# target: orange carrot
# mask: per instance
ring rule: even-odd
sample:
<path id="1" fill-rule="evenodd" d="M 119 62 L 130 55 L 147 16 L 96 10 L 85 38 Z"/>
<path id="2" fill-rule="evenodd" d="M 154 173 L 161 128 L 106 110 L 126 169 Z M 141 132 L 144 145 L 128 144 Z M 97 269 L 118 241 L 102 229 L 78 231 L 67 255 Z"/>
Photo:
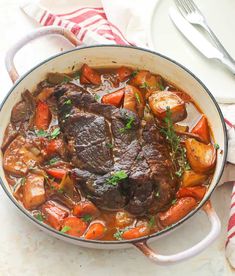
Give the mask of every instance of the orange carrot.
<path id="1" fill-rule="evenodd" d="M 101 78 L 100 74 L 93 69 L 91 68 L 86 64 L 84 64 L 81 69 L 81 73 L 80 82 L 83 84 L 93 84 L 97 85 L 101 84 Z"/>
<path id="2" fill-rule="evenodd" d="M 127 67 L 121 66 L 123 67 L 121 67 L 116 70 L 117 76 L 119 81 L 121 82 L 125 80 L 132 74 L 132 70 Z"/>
<path id="3" fill-rule="evenodd" d="M 51 119 L 51 113 L 49 108 L 47 104 L 44 102 L 39 101 L 36 108 L 35 121 L 35 125 L 37 129 L 39 129 L 46 130 L 49 126 Z"/>
<path id="4" fill-rule="evenodd" d="M 46 169 L 46 172 L 50 175 L 58 179 L 62 179 L 66 174 L 68 172 L 64 169 L 58 168 L 49 168 L 51 169 Z"/>
<path id="5" fill-rule="evenodd" d="M 197 201 L 192 197 L 184 197 L 182 198 L 181 198 L 172 206 L 165 212 L 163 212 L 159 213 L 159 219 L 161 224 L 165 227 L 171 225 L 175 223 L 181 219 L 185 216 L 196 207 L 197 203 Z"/>
<path id="6" fill-rule="evenodd" d="M 196 199 L 197 200 L 201 200 L 204 196 L 206 192 L 206 187 L 202 186 L 196 186 L 192 187 L 184 187 L 179 189 L 177 193 L 177 198 L 190 197 L 192 197 Z"/>
<path id="7" fill-rule="evenodd" d="M 96 240 L 101 239 L 104 235 L 106 231 L 106 228 L 102 223 L 99 222 L 91 224 L 89 228 L 84 237 L 86 239 L 92 240 Z"/>
<path id="8" fill-rule="evenodd" d="M 113 105 L 117 107 L 120 107 L 122 103 L 124 95 L 124 90 L 126 89 L 122 89 L 120 90 L 119 90 L 115 92 L 107 94 L 103 96 L 101 102 L 105 104 L 108 104 Z"/>
<path id="9" fill-rule="evenodd" d="M 76 217 L 68 217 L 66 218 L 65 218 L 62 225 L 61 232 L 66 233 L 66 234 L 79 237 L 83 235 L 87 228 L 87 223 L 86 223 L 82 220 Z"/>
<path id="10" fill-rule="evenodd" d="M 210 136 L 208 124 L 207 120 L 205 116 L 202 116 L 202 118 L 200 120 L 192 130 L 192 133 L 199 135 L 202 141 L 208 144 L 210 141 Z"/>
<path id="11" fill-rule="evenodd" d="M 95 217 L 99 214 L 99 211 L 95 205 L 91 202 L 87 200 L 83 200 L 79 202 L 79 203 L 74 206 L 73 210 L 73 214 L 78 217 L 83 217 L 85 215 L 90 215 L 94 218 Z"/>
<path id="12" fill-rule="evenodd" d="M 63 141 L 60 139 L 52 139 L 54 140 L 50 140 L 45 149 L 46 154 L 48 155 L 52 155 L 58 152 L 59 150 L 63 145 Z"/>
<path id="13" fill-rule="evenodd" d="M 133 239 L 145 236 L 149 234 L 150 230 L 148 226 L 143 224 L 144 225 L 137 226 L 133 228 L 129 229 L 122 234 L 122 238 L 125 239 Z"/>

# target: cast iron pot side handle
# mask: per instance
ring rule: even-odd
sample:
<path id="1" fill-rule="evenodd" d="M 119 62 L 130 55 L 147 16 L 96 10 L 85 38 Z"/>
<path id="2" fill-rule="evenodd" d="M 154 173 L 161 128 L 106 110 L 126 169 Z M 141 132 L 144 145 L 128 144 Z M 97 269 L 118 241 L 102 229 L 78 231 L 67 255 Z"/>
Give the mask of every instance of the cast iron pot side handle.
<path id="1" fill-rule="evenodd" d="M 173 264 L 190 258 L 200 253 L 214 241 L 220 233 L 221 225 L 220 221 L 216 213 L 212 207 L 210 201 L 209 201 L 204 205 L 203 209 L 206 213 L 211 224 L 211 228 L 210 231 L 206 237 L 198 243 L 189 249 L 186 250 L 173 255 L 162 255 L 158 254 L 151 249 L 147 244 L 146 241 L 142 242 L 133 243 L 142 253 L 152 261 L 157 264 L 160 265 L 164 265 Z"/>
<path id="2" fill-rule="evenodd" d="M 54 35 L 54 34 L 63 36 L 64 37 L 68 40 L 75 46 L 81 45 L 82 44 L 73 33 L 66 29 L 61 27 L 49 26 L 50 27 L 45 27 L 39 28 L 31 32 L 25 36 L 21 39 L 7 51 L 5 59 L 5 65 L 9 75 L 13 83 L 19 78 L 19 75 L 15 67 L 14 62 L 14 58 L 16 53 L 24 46 L 31 41 L 43 36 L 50 35 Z"/>

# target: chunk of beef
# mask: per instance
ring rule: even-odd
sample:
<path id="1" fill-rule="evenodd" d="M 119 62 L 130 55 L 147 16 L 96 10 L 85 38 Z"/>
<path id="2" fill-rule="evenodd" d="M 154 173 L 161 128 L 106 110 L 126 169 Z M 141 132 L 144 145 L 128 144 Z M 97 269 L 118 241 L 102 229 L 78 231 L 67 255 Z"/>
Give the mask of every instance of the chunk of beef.
<path id="1" fill-rule="evenodd" d="M 70 152 L 71 160 L 76 168 L 73 170 L 73 174 L 77 181 L 77 184 L 84 194 L 99 207 L 103 209 L 114 210 L 124 208 L 131 213 L 138 215 L 142 215 L 154 207 L 154 211 L 162 210 L 167 205 L 171 202 L 176 190 L 176 181 L 169 176 L 169 172 L 173 167 L 168 152 L 166 148 L 165 141 L 156 125 L 153 121 L 148 123 L 142 128 L 138 116 L 134 113 L 125 109 L 119 109 L 113 106 L 99 103 L 94 99 L 94 96 L 80 88 L 73 89 L 73 87 L 64 85 L 62 96 L 58 98 L 59 122 Z M 128 177 L 112 185 L 108 180 L 114 173 L 124 171 Z M 126 127 L 127 123 L 132 122 L 130 127 Z"/>
<path id="2" fill-rule="evenodd" d="M 22 123 L 23 123 L 33 117 L 35 111 L 36 105 L 36 103 L 34 98 L 32 94 L 27 90 L 26 91 L 22 93 L 22 101 L 21 101 L 14 106 L 11 113 L 11 121 L 13 124 Z"/>

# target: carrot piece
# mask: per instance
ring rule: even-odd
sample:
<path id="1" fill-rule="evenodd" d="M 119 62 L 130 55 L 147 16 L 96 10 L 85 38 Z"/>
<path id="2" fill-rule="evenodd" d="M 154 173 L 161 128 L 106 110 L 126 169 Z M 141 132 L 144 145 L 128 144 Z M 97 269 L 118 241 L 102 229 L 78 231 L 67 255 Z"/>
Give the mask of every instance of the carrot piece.
<path id="1" fill-rule="evenodd" d="M 79 237 L 83 235 L 87 228 L 87 223 L 86 223 L 82 220 L 76 217 L 68 217 L 64 219 L 62 226 L 61 232 L 66 233 L 66 234 Z"/>
<path id="2" fill-rule="evenodd" d="M 192 197 L 184 197 L 182 198 L 181 198 L 172 206 L 165 212 L 163 212 L 159 213 L 159 219 L 161 224 L 165 227 L 171 225 L 175 223 L 181 219 L 185 216 L 196 207 L 197 203 L 197 201 Z"/>
<path id="3" fill-rule="evenodd" d="M 51 113 L 49 108 L 47 104 L 44 102 L 39 101 L 36 108 L 35 123 L 35 125 L 37 129 L 41 129 L 46 130 L 48 127 L 50 123 L 51 119 Z"/>
<path id="4" fill-rule="evenodd" d="M 196 199 L 197 200 L 202 200 L 206 192 L 206 187 L 202 186 L 195 186 L 193 187 L 189 187 L 185 188 L 185 187 L 179 189 L 177 193 L 177 198 L 190 197 L 192 197 Z"/>
<path id="5" fill-rule="evenodd" d="M 191 132 L 200 136 L 201 140 L 207 144 L 210 142 L 210 136 L 208 123 L 206 117 L 203 115 L 202 117 L 196 125 L 192 130 Z"/>
<path id="6" fill-rule="evenodd" d="M 137 226 L 133 228 L 129 229 L 122 234 L 122 238 L 125 239 L 129 240 L 130 239 L 134 239 L 145 236 L 149 234 L 150 230 L 148 226 L 143 224 L 144 225 Z"/>
<path id="7" fill-rule="evenodd" d="M 46 169 L 46 172 L 50 175 L 56 178 L 61 179 L 67 174 L 67 170 L 59 168 L 49 168 L 51 169 Z"/>
<path id="8" fill-rule="evenodd" d="M 132 70 L 130 68 L 123 66 L 121 67 L 116 70 L 117 76 L 119 81 L 121 82 L 125 80 L 132 74 Z"/>
<path id="9" fill-rule="evenodd" d="M 73 210 L 73 214 L 78 217 L 83 217 L 85 215 L 91 215 L 94 219 L 94 217 L 98 216 L 99 212 L 99 211 L 95 205 L 91 202 L 87 200 L 83 200 L 74 206 Z"/>
<path id="10" fill-rule="evenodd" d="M 68 214 L 68 211 L 67 211 L 59 204 L 51 200 L 49 201 L 47 201 L 42 207 L 42 212 L 45 216 L 47 222 L 54 228 L 58 230 L 60 229 L 63 222 L 66 216 L 67 218 Z"/>
<path id="11" fill-rule="evenodd" d="M 126 89 L 123 89 L 119 90 L 115 92 L 104 95 L 101 100 L 102 103 L 107 104 L 113 105 L 117 107 L 120 107 L 121 106 L 124 95 L 124 90 Z"/>
<path id="12" fill-rule="evenodd" d="M 52 155 L 56 153 L 60 150 L 63 145 L 63 141 L 60 139 L 54 139 L 50 141 L 49 142 L 46 147 L 45 150 L 46 154 L 48 155 Z"/>
<path id="13" fill-rule="evenodd" d="M 97 240 L 103 238 L 105 234 L 106 230 L 106 228 L 103 223 L 98 222 L 96 223 L 92 223 L 89 228 L 84 237 L 86 239 L 93 240 Z"/>
<path id="14" fill-rule="evenodd" d="M 81 69 L 81 73 L 80 82 L 83 84 L 93 84 L 97 85 L 101 84 L 101 78 L 100 74 L 93 69 L 91 68 L 86 64 L 84 64 Z"/>

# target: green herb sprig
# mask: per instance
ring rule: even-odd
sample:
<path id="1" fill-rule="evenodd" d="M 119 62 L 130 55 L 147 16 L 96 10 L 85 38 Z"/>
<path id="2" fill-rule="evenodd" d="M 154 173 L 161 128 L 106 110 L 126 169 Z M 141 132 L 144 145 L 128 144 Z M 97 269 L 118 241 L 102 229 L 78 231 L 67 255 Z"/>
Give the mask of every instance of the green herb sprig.
<path id="1" fill-rule="evenodd" d="M 171 158 L 176 170 L 176 176 L 181 177 L 184 172 L 185 171 L 190 169 L 190 166 L 187 160 L 186 155 L 186 149 L 180 145 L 180 138 L 176 133 L 174 129 L 172 118 L 172 113 L 169 107 L 167 107 L 166 112 L 166 116 L 164 119 L 165 126 L 161 129 L 161 131 L 166 138 L 170 147 L 170 152 Z"/>
<path id="2" fill-rule="evenodd" d="M 120 128 L 119 131 L 121 133 L 125 133 L 126 131 L 131 129 L 134 121 L 135 121 L 135 119 L 132 115 L 128 120 L 124 128 Z"/>
<path id="3" fill-rule="evenodd" d="M 128 176 L 125 171 L 120 170 L 120 171 L 115 172 L 113 175 L 108 178 L 106 182 L 110 185 L 116 185 L 121 181 L 127 178 Z"/>
<path id="4" fill-rule="evenodd" d="M 64 233 L 68 232 L 71 228 L 72 227 L 68 226 L 65 225 L 61 230 L 60 232 Z"/>
<path id="5" fill-rule="evenodd" d="M 85 214 L 82 218 L 83 221 L 88 223 L 92 221 L 93 217 L 89 214 Z"/>

